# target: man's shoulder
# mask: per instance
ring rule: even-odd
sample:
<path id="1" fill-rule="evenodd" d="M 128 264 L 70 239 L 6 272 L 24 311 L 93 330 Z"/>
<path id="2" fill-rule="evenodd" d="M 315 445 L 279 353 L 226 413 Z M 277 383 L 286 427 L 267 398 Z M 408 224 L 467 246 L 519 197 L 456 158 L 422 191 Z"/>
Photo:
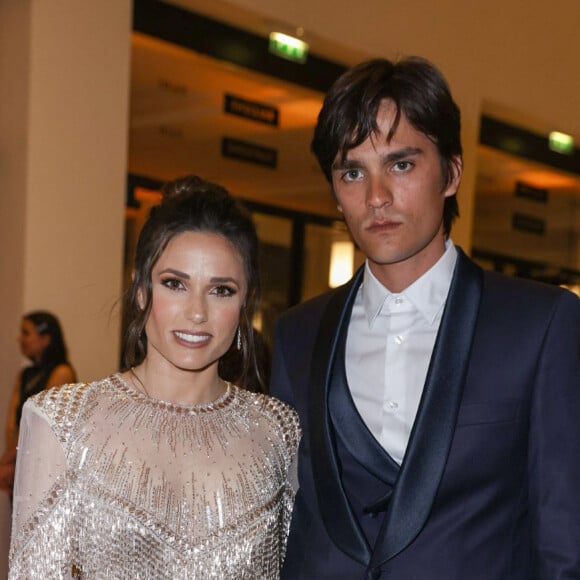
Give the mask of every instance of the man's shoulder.
<path id="1" fill-rule="evenodd" d="M 498 292 L 517 295 L 521 297 L 529 297 L 547 300 L 553 300 L 568 299 L 574 301 L 578 300 L 578 297 L 570 291 L 555 284 L 551 284 L 535 280 L 512 276 L 489 270 L 484 270 L 484 288 Z"/>
<path id="2" fill-rule="evenodd" d="M 310 298 L 296 305 L 291 307 L 280 315 L 279 321 L 284 322 L 306 319 L 311 320 L 318 317 L 324 310 L 330 301 L 341 289 L 333 289 Z"/>
<path id="3" fill-rule="evenodd" d="M 565 318 L 572 320 L 580 319 L 580 298 L 571 291 L 554 284 L 550 284 L 533 280 L 506 275 L 497 272 L 485 270 L 483 275 L 482 304 L 487 316 L 492 312 L 500 315 L 504 313 L 511 320 L 519 320 L 523 325 L 525 321 L 532 323 L 534 321 L 550 321 L 556 312 Z"/>

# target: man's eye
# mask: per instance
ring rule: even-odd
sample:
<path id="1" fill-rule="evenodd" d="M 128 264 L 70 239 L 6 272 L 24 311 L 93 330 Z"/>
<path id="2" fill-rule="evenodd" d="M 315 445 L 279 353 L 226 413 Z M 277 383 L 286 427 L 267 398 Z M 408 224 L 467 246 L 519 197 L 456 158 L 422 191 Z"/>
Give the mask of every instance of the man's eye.
<path id="1" fill-rule="evenodd" d="M 409 161 L 398 161 L 394 166 L 395 171 L 401 172 L 405 172 L 411 168 L 413 164 Z"/>
<path id="2" fill-rule="evenodd" d="M 348 169 L 343 175 L 343 179 L 346 181 L 354 181 L 358 180 L 362 176 L 362 172 L 358 169 Z"/>

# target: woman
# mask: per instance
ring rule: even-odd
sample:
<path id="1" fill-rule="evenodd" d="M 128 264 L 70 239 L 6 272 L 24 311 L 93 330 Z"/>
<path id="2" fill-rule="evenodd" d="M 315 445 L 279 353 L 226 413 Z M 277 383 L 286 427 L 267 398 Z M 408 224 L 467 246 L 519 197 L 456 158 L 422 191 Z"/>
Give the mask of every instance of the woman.
<path id="1" fill-rule="evenodd" d="M 295 412 L 277 400 L 236 387 L 220 377 L 220 361 L 232 347 L 244 353 L 239 382 L 254 371 L 252 316 L 258 290 L 257 237 L 251 220 L 223 188 L 189 176 L 165 186 L 161 205 L 153 209 L 140 235 L 126 308 L 127 326 L 124 354 L 127 370 L 92 384 L 54 389 L 34 397 L 25 405 L 15 490 L 15 512 L 11 553 L 11 578 L 87 578 L 260 579 L 278 578 L 287 536 L 293 496 L 289 475 L 300 434 Z"/>
<path id="2" fill-rule="evenodd" d="M 15 382 L 6 425 L 6 451 L 0 459 L 0 488 L 7 493 L 12 494 L 19 427 L 24 402 L 31 396 L 47 388 L 76 381 L 76 374 L 68 359 L 66 346 L 60 324 L 56 316 L 46 311 L 33 311 L 23 316 L 19 338 L 21 353 L 33 363 L 19 373 Z"/>

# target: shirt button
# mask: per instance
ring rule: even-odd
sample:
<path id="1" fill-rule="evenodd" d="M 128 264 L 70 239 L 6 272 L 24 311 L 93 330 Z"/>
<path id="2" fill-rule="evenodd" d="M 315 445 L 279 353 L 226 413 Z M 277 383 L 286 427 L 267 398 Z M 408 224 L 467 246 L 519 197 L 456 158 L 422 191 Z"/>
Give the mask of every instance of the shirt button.
<path id="1" fill-rule="evenodd" d="M 390 400 L 388 401 L 387 402 L 387 406 L 389 410 L 394 410 L 398 409 L 398 403 L 394 401 Z"/>
<path id="2" fill-rule="evenodd" d="M 394 302 L 395 302 L 396 305 L 398 305 L 402 304 L 404 300 L 403 299 L 402 297 L 396 297 Z"/>
<path id="3" fill-rule="evenodd" d="M 394 341 L 397 345 L 401 345 L 404 341 L 405 340 L 403 336 L 401 335 L 397 335 L 394 337 Z"/>

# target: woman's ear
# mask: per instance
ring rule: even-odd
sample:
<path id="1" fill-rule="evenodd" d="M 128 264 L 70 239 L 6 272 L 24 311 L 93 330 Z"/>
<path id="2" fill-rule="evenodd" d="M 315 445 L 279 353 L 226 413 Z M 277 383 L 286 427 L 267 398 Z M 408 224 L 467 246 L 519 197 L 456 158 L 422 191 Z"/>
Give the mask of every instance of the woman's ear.
<path id="1" fill-rule="evenodd" d="M 145 300 L 144 293 L 141 287 L 137 291 L 137 296 L 136 294 L 137 299 L 137 303 L 140 309 L 143 310 L 145 309 Z"/>
<path id="2" fill-rule="evenodd" d="M 142 288 L 142 286 L 140 286 L 137 290 L 136 296 L 137 302 L 137 304 L 141 310 L 145 310 L 145 304 L 146 302 L 144 292 Z M 131 278 L 132 284 L 135 284 L 136 273 L 134 269 L 133 269 L 131 274 Z"/>

